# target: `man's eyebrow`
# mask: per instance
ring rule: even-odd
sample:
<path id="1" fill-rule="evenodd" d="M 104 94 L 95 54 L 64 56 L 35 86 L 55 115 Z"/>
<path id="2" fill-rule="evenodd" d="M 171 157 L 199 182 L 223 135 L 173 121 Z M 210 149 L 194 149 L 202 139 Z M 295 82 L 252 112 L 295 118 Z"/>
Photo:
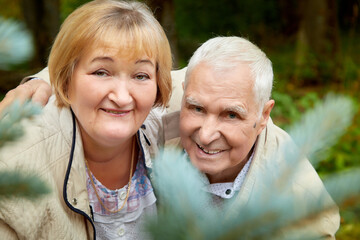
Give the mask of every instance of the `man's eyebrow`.
<path id="1" fill-rule="evenodd" d="M 244 107 L 237 105 L 233 106 L 230 106 L 225 108 L 224 111 L 230 112 L 234 112 L 240 115 L 241 116 L 245 116 L 249 113 L 248 112 Z"/>
<path id="2" fill-rule="evenodd" d="M 186 103 L 190 105 L 202 106 L 202 104 L 201 104 L 192 97 L 186 97 L 185 100 Z"/>

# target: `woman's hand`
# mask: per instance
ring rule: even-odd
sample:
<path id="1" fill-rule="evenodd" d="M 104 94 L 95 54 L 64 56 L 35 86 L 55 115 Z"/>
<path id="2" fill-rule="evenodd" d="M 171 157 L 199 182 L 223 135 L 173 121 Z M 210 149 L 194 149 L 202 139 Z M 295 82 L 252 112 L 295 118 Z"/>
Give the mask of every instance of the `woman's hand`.
<path id="1" fill-rule="evenodd" d="M 19 100 L 22 102 L 28 99 L 31 99 L 32 101 L 37 103 L 43 106 L 45 106 L 52 93 L 52 89 L 51 89 L 50 85 L 43 80 L 38 78 L 36 79 L 30 80 L 25 83 L 18 86 L 16 88 L 9 91 L 4 98 L 0 103 L 0 113 L 8 106 L 12 104 L 15 100 Z"/>

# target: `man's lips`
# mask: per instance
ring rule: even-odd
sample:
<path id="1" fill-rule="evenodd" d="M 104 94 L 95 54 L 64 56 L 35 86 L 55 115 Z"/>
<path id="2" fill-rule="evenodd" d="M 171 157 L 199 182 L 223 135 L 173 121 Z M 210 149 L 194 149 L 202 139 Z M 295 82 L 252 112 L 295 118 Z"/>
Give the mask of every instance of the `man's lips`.
<path id="1" fill-rule="evenodd" d="M 211 155 L 217 154 L 224 151 L 226 150 L 221 150 L 217 149 L 213 150 L 207 149 L 206 148 L 201 146 L 202 145 L 197 144 L 198 148 L 200 149 L 205 153 Z"/>

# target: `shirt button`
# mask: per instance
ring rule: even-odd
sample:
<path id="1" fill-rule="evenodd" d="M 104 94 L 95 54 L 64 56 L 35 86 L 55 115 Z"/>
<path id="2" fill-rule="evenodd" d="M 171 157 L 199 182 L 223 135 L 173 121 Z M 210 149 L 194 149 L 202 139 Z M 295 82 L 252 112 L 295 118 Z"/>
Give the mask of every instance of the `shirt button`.
<path id="1" fill-rule="evenodd" d="M 226 195 L 230 195 L 232 191 L 230 190 L 232 189 L 228 189 L 225 191 Z"/>
<path id="2" fill-rule="evenodd" d="M 119 195 L 119 199 L 123 201 L 124 199 L 125 201 L 126 196 L 126 192 L 124 191 L 122 191 Z"/>
<path id="3" fill-rule="evenodd" d="M 124 236 L 125 232 L 125 229 L 121 227 L 122 228 L 118 229 L 118 235 L 120 236 Z"/>

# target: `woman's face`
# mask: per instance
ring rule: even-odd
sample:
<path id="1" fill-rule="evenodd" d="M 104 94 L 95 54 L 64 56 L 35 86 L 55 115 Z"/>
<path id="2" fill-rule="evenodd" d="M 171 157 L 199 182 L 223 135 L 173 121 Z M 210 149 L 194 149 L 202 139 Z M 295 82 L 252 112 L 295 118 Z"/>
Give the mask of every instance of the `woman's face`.
<path id="1" fill-rule="evenodd" d="M 112 47 L 103 48 L 99 47 L 88 52 L 81 57 L 74 70 L 69 88 L 69 98 L 71 103 L 71 107 L 79 123 L 83 142 L 91 143 L 92 146 L 109 147 L 115 147 L 127 141 L 137 132 L 149 113 L 155 101 L 157 92 L 156 65 L 155 60 L 150 58 L 145 55 L 131 60 L 118 55 L 119 49 Z"/>

